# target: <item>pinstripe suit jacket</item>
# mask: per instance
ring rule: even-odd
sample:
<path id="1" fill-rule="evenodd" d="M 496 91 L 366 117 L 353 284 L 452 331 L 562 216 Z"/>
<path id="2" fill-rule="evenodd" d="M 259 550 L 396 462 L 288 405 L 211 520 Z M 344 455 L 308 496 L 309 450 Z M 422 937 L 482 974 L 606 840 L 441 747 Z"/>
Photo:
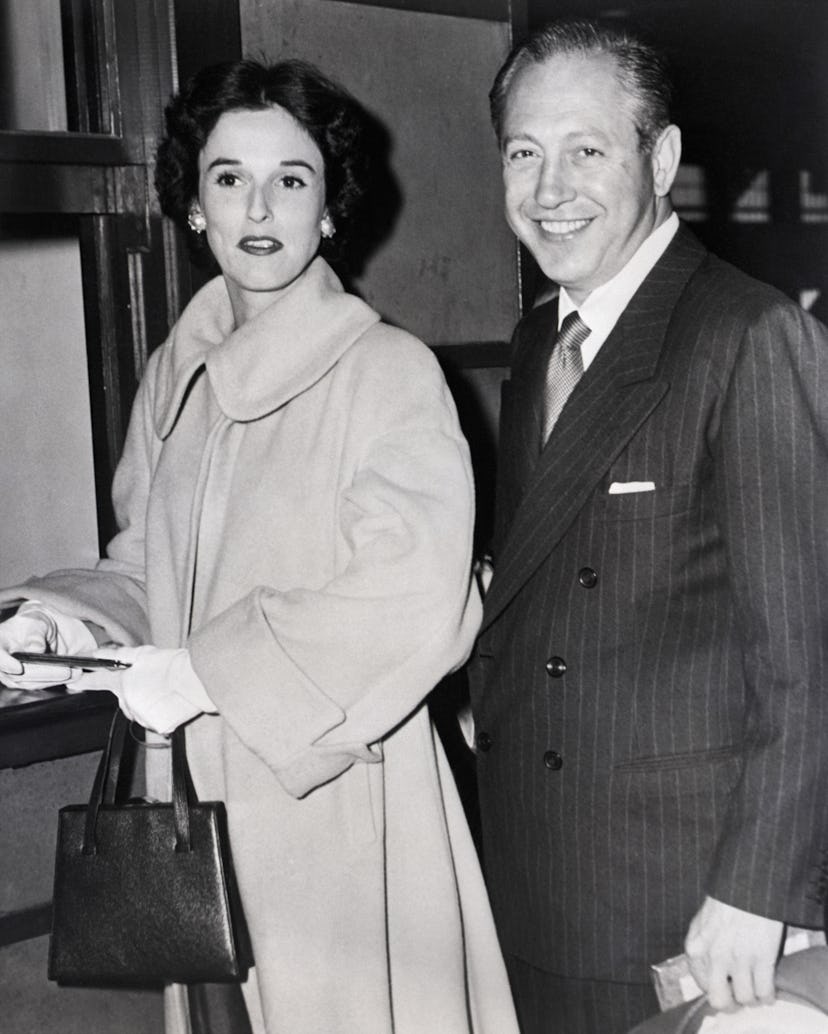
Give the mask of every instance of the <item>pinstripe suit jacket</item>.
<path id="1" fill-rule="evenodd" d="M 805 925 L 821 925 L 812 889 L 828 832 L 828 331 L 785 297 L 712 256 L 683 227 L 636 294 L 568 402 L 547 445 L 539 455 L 541 384 L 555 325 L 555 301 L 530 312 L 516 330 L 514 361 L 502 411 L 498 526 L 502 531 L 478 645 L 470 670 L 476 725 L 485 868 L 504 950 L 555 973 L 601 979 L 648 980 L 647 966 L 681 951 L 687 924 L 707 893 L 749 911 Z M 610 494 L 611 482 L 653 481 L 653 492 Z"/>

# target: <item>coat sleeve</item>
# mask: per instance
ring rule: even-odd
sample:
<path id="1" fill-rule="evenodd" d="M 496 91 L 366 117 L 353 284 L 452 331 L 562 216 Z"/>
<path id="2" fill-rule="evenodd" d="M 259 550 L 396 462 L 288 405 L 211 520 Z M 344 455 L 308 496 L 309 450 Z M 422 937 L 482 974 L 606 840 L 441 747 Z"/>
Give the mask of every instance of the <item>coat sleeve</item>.
<path id="1" fill-rule="evenodd" d="M 149 626 L 146 597 L 145 542 L 146 507 L 153 464 L 157 455 L 158 441 L 153 433 L 151 395 L 161 349 L 150 358 L 147 373 L 139 387 L 132 411 L 124 448 L 113 482 L 113 504 L 119 532 L 108 546 L 106 557 L 100 560 L 94 569 L 66 569 L 30 579 L 22 585 L 1 591 L 0 600 L 36 599 L 69 615 L 99 625 L 112 641 L 124 645 L 138 645 L 149 641 Z"/>
<path id="2" fill-rule="evenodd" d="M 742 645 L 743 676 L 747 691 L 747 746 L 742 776 L 725 820 L 708 891 L 715 897 L 751 912 L 802 924 L 810 909 L 822 851 L 828 846 L 826 806 L 828 781 L 828 496 L 828 334 L 824 327 L 794 306 L 782 302 L 753 323 L 744 336 L 725 397 L 714 460 L 718 504 L 723 520 L 729 575 Z"/>
<path id="3" fill-rule="evenodd" d="M 432 355 L 420 345 L 376 354 L 355 379 L 350 426 L 367 427 L 357 468 L 340 491 L 338 528 L 331 530 L 346 544 L 347 564 L 320 589 L 258 589 L 194 632 L 189 644 L 195 669 L 222 716 L 242 741 L 270 766 L 289 793 L 299 797 L 341 773 L 357 760 L 376 761 L 382 756 L 378 742 L 417 708 L 440 678 L 467 658 L 479 622 L 481 606 L 470 577 L 473 515 L 473 487 L 469 457 L 443 377 Z"/>

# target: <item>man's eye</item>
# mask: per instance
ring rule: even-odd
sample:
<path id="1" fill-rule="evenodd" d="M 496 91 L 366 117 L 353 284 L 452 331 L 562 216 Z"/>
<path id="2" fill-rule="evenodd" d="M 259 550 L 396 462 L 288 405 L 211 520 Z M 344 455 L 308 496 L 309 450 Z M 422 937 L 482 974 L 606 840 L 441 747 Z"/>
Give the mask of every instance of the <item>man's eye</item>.
<path id="1" fill-rule="evenodd" d="M 517 161 L 529 159 L 535 156 L 535 152 L 527 148 L 520 148 L 509 152 L 507 156 L 510 161 Z"/>
<path id="2" fill-rule="evenodd" d="M 583 147 L 580 152 L 583 156 L 588 157 L 595 157 L 600 156 L 602 152 L 601 152 L 595 148 L 589 147 Z"/>

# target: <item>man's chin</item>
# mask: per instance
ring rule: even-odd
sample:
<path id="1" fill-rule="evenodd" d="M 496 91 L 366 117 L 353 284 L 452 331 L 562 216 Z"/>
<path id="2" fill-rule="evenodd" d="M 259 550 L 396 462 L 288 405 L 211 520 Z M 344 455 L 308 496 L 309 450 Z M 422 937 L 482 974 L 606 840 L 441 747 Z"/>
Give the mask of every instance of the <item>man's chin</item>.
<path id="1" fill-rule="evenodd" d="M 551 259 L 547 251 L 540 251 L 532 253 L 543 275 L 560 286 L 564 287 L 571 293 L 578 290 L 578 285 L 587 280 L 582 270 L 578 269 L 574 263 L 557 261 Z"/>

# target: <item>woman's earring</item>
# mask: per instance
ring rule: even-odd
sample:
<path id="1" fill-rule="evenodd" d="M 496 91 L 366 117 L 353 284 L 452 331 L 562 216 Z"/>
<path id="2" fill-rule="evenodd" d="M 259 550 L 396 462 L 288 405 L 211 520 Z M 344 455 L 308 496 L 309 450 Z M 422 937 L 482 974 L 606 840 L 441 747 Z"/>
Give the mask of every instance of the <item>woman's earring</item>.
<path id="1" fill-rule="evenodd" d="M 332 238 L 336 234 L 336 229 L 332 219 L 329 214 L 326 213 L 321 220 L 320 227 L 322 237 L 328 239 Z"/>
<path id="2" fill-rule="evenodd" d="M 194 208 L 189 212 L 188 223 L 189 227 L 197 234 L 203 233 L 206 229 L 206 219 L 202 211 Z"/>

